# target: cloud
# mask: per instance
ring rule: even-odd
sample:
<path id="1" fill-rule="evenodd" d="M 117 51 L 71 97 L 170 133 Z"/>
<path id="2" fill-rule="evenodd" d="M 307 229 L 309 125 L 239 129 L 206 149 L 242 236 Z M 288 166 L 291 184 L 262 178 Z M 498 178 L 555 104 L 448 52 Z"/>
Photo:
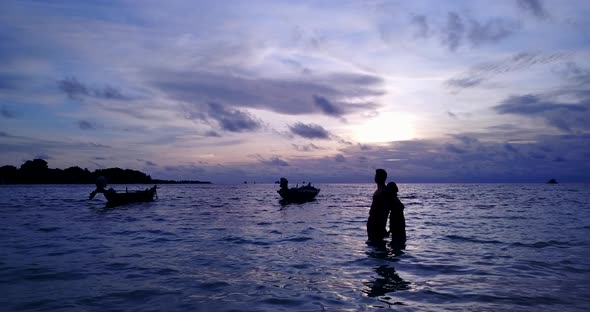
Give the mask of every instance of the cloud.
<path id="1" fill-rule="evenodd" d="M 467 151 L 452 144 L 448 144 L 446 147 L 446 150 L 453 153 L 459 154 L 463 154 L 467 152 Z"/>
<path id="2" fill-rule="evenodd" d="M 281 159 L 277 156 L 273 156 L 269 159 L 266 159 L 259 155 L 258 154 L 259 161 L 264 164 L 266 165 L 278 167 L 285 167 L 290 165 L 285 161 Z"/>
<path id="3" fill-rule="evenodd" d="M 121 91 L 115 88 L 110 86 L 107 86 L 101 89 L 94 89 L 93 93 L 95 97 L 110 100 L 125 100 L 129 98 L 125 96 L 121 93 Z"/>
<path id="4" fill-rule="evenodd" d="M 518 29 L 519 25 L 516 23 L 506 19 L 494 18 L 482 24 L 480 22 L 473 20 L 470 21 L 470 27 L 468 35 L 468 39 L 472 46 L 478 46 L 487 43 L 495 43 L 509 36 Z"/>
<path id="5" fill-rule="evenodd" d="M 7 74 L 0 72 L 0 90 L 17 90 L 21 88 L 22 86 L 28 82 L 26 78 L 23 75 L 19 74 Z M 1 37 L 0 40 L 1 42 Z M 1 50 L 1 45 L 0 48 Z"/>
<path id="6" fill-rule="evenodd" d="M 472 47 L 478 47 L 484 44 L 492 43 L 496 43 L 508 37 L 517 31 L 520 27 L 518 22 L 505 18 L 493 17 L 484 22 L 469 18 L 465 18 L 455 12 L 449 12 L 446 20 L 446 24 L 440 28 L 439 34 L 442 45 L 447 47 L 451 51 L 455 51 L 467 42 Z M 421 28 L 427 31 L 428 29 L 425 18 L 414 19 L 412 21 L 412 25 L 422 24 Z"/>
<path id="7" fill-rule="evenodd" d="M 545 102 L 540 96 L 528 94 L 529 95 L 517 96 L 511 96 L 503 101 L 502 104 L 495 106 L 494 108 L 498 113 L 503 114 L 533 115 L 556 111 L 586 112 L 587 108 L 581 105 L 561 104 L 550 102 Z"/>
<path id="8" fill-rule="evenodd" d="M 508 143 L 504 144 L 505 151 L 506 150 L 510 152 L 516 153 L 519 151 L 511 144 Z"/>
<path id="9" fill-rule="evenodd" d="M 140 162 L 144 163 L 147 166 L 153 167 L 157 166 L 157 164 L 153 162 L 147 160 L 141 159 L 138 158 L 137 161 Z"/>
<path id="10" fill-rule="evenodd" d="M 590 98 L 582 99 L 576 103 L 562 103 L 556 100 L 549 95 L 530 95 L 512 96 L 509 97 L 493 108 L 498 114 L 510 114 L 543 119 L 547 124 L 563 131 L 571 133 L 577 130 L 584 131 L 590 130 Z"/>
<path id="11" fill-rule="evenodd" d="M 46 154 L 36 154 L 34 157 L 34 159 L 39 159 L 48 160 L 52 159 L 52 157 Z"/>
<path id="12" fill-rule="evenodd" d="M 91 123 L 87 121 L 83 120 L 80 120 L 78 123 L 80 129 L 83 130 L 94 130 L 95 128 L 95 126 Z"/>
<path id="13" fill-rule="evenodd" d="M 59 80 L 57 82 L 59 90 L 65 93 L 71 99 L 75 99 L 79 100 L 83 97 L 91 97 L 108 100 L 128 100 L 129 98 L 123 95 L 120 90 L 110 86 L 106 86 L 102 88 L 91 88 L 85 85 L 79 81 L 74 77 L 66 77 L 65 79 Z"/>
<path id="14" fill-rule="evenodd" d="M 528 13 L 540 19 L 545 19 L 548 15 L 546 11 L 543 6 L 542 2 L 539 0 L 517 0 L 516 2 L 519 8 Z"/>
<path id="15" fill-rule="evenodd" d="M 239 75 L 222 72 L 202 71 L 179 71 L 158 70 L 144 73 L 149 79 L 148 84 L 164 95 L 166 99 L 182 102 L 188 106 L 194 107 L 195 112 L 201 110 L 206 103 L 214 102 L 230 107 L 263 109 L 283 114 L 295 115 L 308 114 L 322 114 L 339 117 L 346 114 L 376 108 L 377 104 L 369 103 L 369 99 L 383 95 L 382 85 L 384 81 L 381 77 L 363 74 L 345 73 L 318 76 L 310 75 L 288 79 L 282 78 L 266 78 L 244 75 Z"/>
<path id="16" fill-rule="evenodd" d="M 290 131 L 294 134 L 300 136 L 304 138 L 313 139 L 330 139 L 330 133 L 321 126 L 316 124 L 306 124 L 299 122 L 294 125 L 289 127 Z"/>
<path id="17" fill-rule="evenodd" d="M 474 136 L 470 135 L 462 134 L 458 134 L 460 135 L 451 135 L 453 138 L 463 143 L 464 145 L 471 146 L 477 145 L 479 142 L 478 138 Z"/>
<path id="18" fill-rule="evenodd" d="M 413 17 L 412 15 L 410 22 L 412 26 L 413 26 L 415 30 L 414 37 L 419 38 L 425 38 L 429 37 L 430 33 L 429 30 L 429 26 L 427 16 L 423 15 L 414 15 Z"/>
<path id="19" fill-rule="evenodd" d="M 447 18 L 447 23 L 445 28 L 441 35 L 442 35 L 441 40 L 443 44 L 448 47 L 451 51 L 455 51 L 460 45 L 462 41 L 465 31 L 465 27 L 463 22 L 461 18 L 457 13 L 453 12 L 449 12 Z"/>
<path id="20" fill-rule="evenodd" d="M 446 83 L 447 86 L 455 89 L 465 89 L 474 87 L 479 85 L 493 77 L 511 72 L 524 70 L 534 66 L 550 64 L 564 59 L 566 56 L 561 53 L 549 54 L 545 55 L 531 52 L 521 52 L 510 57 L 499 61 L 482 63 L 475 66 L 467 71 L 447 80 Z"/>
<path id="21" fill-rule="evenodd" d="M 67 94 L 70 99 L 77 99 L 81 96 L 85 96 L 89 95 L 89 92 L 85 85 L 81 83 L 74 77 L 68 77 L 58 81 L 58 88 L 62 91 Z"/>
<path id="22" fill-rule="evenodd" d="M 258 130 L 261 126 L 261 123 L 248 113 L 233 109 L 225 109 L 222 105 L 215 103 L 209 103 L 209 110 L 207 114 L 208 117 L 216 121 L 221 129 L 225 131 L 236 132 L 242 132 Z"/>
<path id="23" fill-rule="evenodd" d="M 321 150 L 322 148 L 317 146 L 312 143 L 308 143 L 310 144 L 302 145 L 292 144 L 292 145 L 295 149 L 295 150 L 303 152 L 308 152 L 316 150 Z"/>
<path id="24" fill-rule="evenodd" d="M 346 158 L 343 156 L 345 155 L 339 154 L 335 156 L 335 161 L 338 162 L 343 163 L 341 162 L 346 162 Z"/>
<path id="25" fill-rule="evenodd" d="M 12 119 L 17 117 L 16 113 L 15 113 L 11 110 L 7 108 L 7 107 L 3 105 L 0 110 L 0 115 L 5 118 Z"/>
<path id="26" fill-rule="evenodd" d="M 557 68 L 556 67 L 555 72 L 564 79 L 571 83 L 575 86 L 590 87 L 590 70 L 586 68 L 583 68 L 574 62 L 568 62 Z"/>
<path id="27" fill-rule="evenodd" d="M 465 133 L 449 137 L 394 142 L 387 145 L 375 145 L 369 150 L 362 151 L 352 147 L 342 149 L 341 154 L 348 160 L 345 162 L 347 174 L 352 177 L 370 176 L 371 168 L 385 168 L 388 172 L 391 180 L 406 182 L 422 182 L 427 181 L 436 182 L 528 182 L 543 182 L 552 177 L 572 181 L 586 181 L 590 164 L 587 160 L 590 155 L 590 135 L 548 135 L 544 136 L 534 135 L 526 142 L 512 144 L 505 141 L 505 136 L 502 132 L 491 140 L 482 141 L 476 135 Z M 490 134 L 486 133 L 482 138 Z"/>
<path id="28" fill-rule="evenodd" d="M 320 108 L 326 115 L 335 116 L 341 116 L 343 113 L 343 111 L 325 98 L 323 97 L 314 95 L 313 97 L 314 101 L 314 104 Z"/>

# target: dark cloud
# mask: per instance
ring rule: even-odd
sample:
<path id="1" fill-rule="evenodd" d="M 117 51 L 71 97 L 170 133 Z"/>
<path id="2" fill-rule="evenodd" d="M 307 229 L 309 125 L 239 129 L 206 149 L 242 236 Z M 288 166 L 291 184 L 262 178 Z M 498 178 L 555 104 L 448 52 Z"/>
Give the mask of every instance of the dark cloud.
<path id="1" fill-rule="evenodd" d="M 259 156 L 259 161 L 264 164 L 267 165 L 272 166 L 285 167 L 290 165 L 285 161 L 281 159 L 277 156 L 274 156 L 269 159 L 265 159 Z"/>
<path id="2" fill-rule="evenodd" d="M 83 120 L 80 120 L 78 123 L 79 128 L 82 130 L 94 130 L 95 128 L 95 126 L 91 123 L 87 121 Z"/>
<path id="3" fill-rule="evenodd" d="M 370 150 L 361 151 L 356 148 L 348 147 L 341 150 L 341 154 L 348 159 L 346 163 L 348 176 L 370 176 L 367 164 L 374 168 L 382 167 L 387 170 L 392 180 L 408 182 L 544 182 L 550 177 L 555 177 L 559 180 L 580 181 L 590 181 L 590 165 L 588 161 L 590 146 L 590 135 L 570 135 L 532 136 L 518 145 L 501 141 L 505 134 L 501 133 L 489 141 L 484 141 L 471 134 L 462 134 L 447 138 L 440 138 L 429 140 L 416 140 L 395 142 L 385 146 L 374 145 Z M 398 161 L 391 162 L 391 158 Z"/>
<path id="4" fill-rule="evenodd" d="M 158 104 L 152 104 L 140 103 L 136 104 L 130 101 L 125 103 L 125 105 L 118 105 L 114 106 L 103 103 L 97 103 L 96 106 L 104 110 L 116 113 L 137 119 L 141 120 L 154 121 L 162 121 L 167 119 L 152 110 L 162 109 L 156 105 Z"/>
<path id="5" fill-rule="evenodd" d="M 516 96 L 512 96 L 503 101 L 502 104 L 495 106 L 494 108 L 498 113 L 503 114 L 533 115 L 554 111 L 560 111 L 583 112 L 587 111 L 587 107 L 579 105 L 567 104 L 559 104 L 552 102 L 545 102 L 540 96 L 528 94 L 530 95 Z"/>
<path id="6" fill-rule="evenodd" d="M 474 137 L 474 136 L 462 134 L 463 135 L 454 135 L 450 136 L 461 142 L 465 145 L 475 145 L 479 143 L 479 142 L 478 138 Z"/>
<path id="7" fill-rule="evenodd" d="M 565 55 L 559 53 L 555 54 L 544 55 L 536 53 L 526 52 L 522 52 L 500 61 L 483 63 L 477 65 L 463 73 L 446 81 L 447 86 L 457 89 L 464 89 L 474 87 L 495 76 L 511 72 L 528 69 L 529 67 L 548 64 L 564 59 Z"/>
<path id="8" fill-rule="evenodd" d="M 48 160 L 52 159 L 52 157 L 46 154 L 36 154 L 34 157 L 34 159 L 39 159 Z"/>
<path id="9" fill-rule="evenodd" d="M 567 81 L 571 83 L 575 86 L 590 87 L 590 70 L 586 68 L 582 68 L 574 62 L 568 62 L 555 69 L 555 72 L 560 76 Z"/>
<path id="10" fill-rule="evenodd" d="M 242 132 L 258 130 L 261 126 L 261 123 L 248 113 L 233 109 L 225 109 L 222 105 L 215 103 L 209 103 L 209 110 L 207 114 L 208 117 L 216 121 L 222 130 L 233 132 Z"/>
<path id="11" fill-rule="evenodd" d="M 81 154 L 96 155 L 104 152 L 111 146 L 90 142 L 72 141 L 67 139 L 63 140 L 48 140 L 30 137 L 6 134 L 0 142 L 0 150 L 4 153 L 8 153 L 19 154 L 30 159 L 31 155 L 63 155 L 63 151 L 66 150 L 75 151 L 76 154 Z"/>
<path id="12" fill-rule="evenodd" d="M 519 151 L 511 144 L 508 143 L 504 144 L 505 151 L 506 150 L 510 152 L 516 153 Z"/>
<path id="13" fill-rule="evenodd" d="M 146 76 L 151 77 L 150 84 L 165 94 L 167 98 L 184 103 L 195 111 L 201 111 L 206 104 L 211 102 L 220 103 L 229 107 L 266 109 L 278 113 L 294 115 L 319 113 L 334 116 L 339 116 L 378 107 L 375 103 L 358 104 L 371 97 L 383 95 L 383 79 L 376 76 L 349 73 L 324 76 L 317 76 L 309 75 L 296 79 L 271 79 L 241 76 L 224 73 L 216 73 L 203 71 L 183 72 L 175 72 L 163 71 L 146 72 Z"/>
<path id="14" fill-rule="evenodd" d="M 446 81 L 447 85 L 452 87 L 461 88 L 463 89 L 473 87 L 478 85 L 484 81 L 484 79 L 480 77 L 464 77 L 460 78 L 453 78 Z"/>
<path id="15" fill-rule="evenodd" d="M 367 144 L 361 144 L 359 143 L 358 145 L 359 149 L 364 151 L 365 150 L 371 150 L 371 145 Z"/>
<path id="16" fill-rule="evenodd" d="M 446 150 L 450 152 L 458 154 L 462 154 L 466 153 L 466 150 L 463 149 L 456 146 L 452 144 L 448 144 L 446 147 Z"/>
<path id="17" fill-rule="evenodd" d="M 530 14 L 540 19 L 545 19 L 548 15 L 546 11 L 543 6 L 542 2 L 539 0 L 517 0 L 517 3 L 518 7 Z"/>
<path id="18" fill-rule="evenodd" d="M 305 138 L 312 139 L 328 139 L 331 137 L 330 133 L 321 126 L 316 124 L 306 124 L 299 122 L 292 126 L 289 126 L 290 131 L 294 134 Z"/>
<path id="19" fill-rule="evenodd" d="M 482 24 L 480 22 L 473 20 L 470 21 L 470 28 L 468 34 L 468 39 L 472 46 L 478 46 L 487 43 L 495 43 L 509 36 L 517 30 L 519 26 L 517 23 L 504 19 L 498 18 L 494 18 Z"/>
<path id="20" fill-rule="evenodd" d="M 58 81 L 58 89 L 67 94 L 70 99 L 75 99 L 79 100 L 83 97 L 87 97 L 89 96 L 102 99 L 111 100 L 128 100 L 129 98 L 123 95 L 120 90 L 110 86 L 106 86 L 102 88 L 92 88 L 87 86 L 79 81 L 74 77 L 65 77 L 67 78 Z"/>
<path id="21" fill-rule="evenodd" d="M 566 132 L 583 131 L 590 130 L 590 98 L 580 99 L 575 103 L 562 103 L 556 100 L 550 95 L 530 95 L 512 96 L 506 99 L 500 104 L 494 107 L 495 111 L 500 114 L 511 114 L 544 119 L 543 120 L 548 124 Z"/>
<path id="22" fill-rule="evenodd" d="M 3 105 L 0 109 L 0 115 L 5 118 L 12 119 L 17 117 L 16 113 L 15 113 L 11 110 L 7 108 L 7 107 Z"/>
<path id="23" fill-rule="evenodd" d="M 58 88 L 62 91 L 67 94 L 70 99 L 77 99 L 81 96 L 86 96 L 90 94 L 86 86 L 81 83 L 74 77 L 68 77 L 58 81 Z"/>
<path id="24" fill-rule="evenodd" d="M 335 156 L 335 161 L 338 162 L 343 163 L 341 162 L 346 162 L 346 158 L 343 156 L 345 155 L 339 154 Z"/>
<path id="25" fill-rule="evenodd" d="M 21 88 L 25 84 L 30 81 L 24 77 L 20 75 L 0 73 L 0 90 L 17 90 Z M 1 40 L 3 38 L 0 38 L 0 42 Z"/>
<path id="26" fill-rule="evenodd" d="M 121 93 L 121 91 L 115 88 L 110 86 L 107 86 L 101 89 L 95 89 L 93 92 L 95 97 L 110 100 L 127 100 L 128 98 Z"/>
<path id="27" fill-rule="evenodd" d="M 221 136 L 218 132 L 211 130 L 212 131 L 207 131 L 204 135 L 208 137 L 221 137 Z"/>
<path id="28" fill-rule="evenodd" d="M 147 166 L 153 167 L 157 166 L 157 164 L 147 160 L 141 159 L 137 159 L 138 162 L 142 162 L 143 163 Z"/>
<path id="29" fill-rule="evenodd" d="M 419 38 L 426 38 L 430 36 L 428 21 L 426 16 L 422 15 L 416 15 L 411 17 L 411 21 L 410 22 L 415 29 L 414 37 Z"/>
<path id="30" fill-rule="evenodd" d="M 450 111 L 448 111 L 447 114 L 448 116 L 454 119 L 457 119 L 458 117 L 456 114 Z"/>
<path id="31" fill-rule="evenodd" d="M 311 143 L 306 145 L 302 145 L 292 144 L 292 146 L 298 151 L 307 152 L 317 150 L 323 149 L 322 148 L 317 146 L 312 143 Z"/>
<path id="32" fill-rule="evenodd" d="M 495 17 L 483 22 L 476 20 L 463 17 L 455 12 L 449 12 L 446 20 L 446 24 L 440 28 L 439 32 L 441 43 L 451 51 L 455 51 L 463 45 L 468 44 L 472 47 L 477 47 L 484 44 L 499 42 L 513 34 L 521 26 L 515 21 L 504 18 Z M 422 29 L 428 30 L 428 25 L 425 18 L 413 19 L 412 25 L 423 24 Z"/>
<path id="33" fill-rule="evenodd" d="M 441 38 L 443 45 L 447 46 L 451 51 L 455 51 L 459 47 L 462 42 L 464 35 L 465 31 L 465 27 L 463 22 L 461 18 L 457 13 L 453 12 L 449 12 L 447 18 L 447 23 L 445 28 L 442 34 L 442 38 Z"/>
<path id="34" fill-rule="evenodd" d="M 335 116 L 341 116 L 343 113 L 343 111 L 335 105 L 323 97 L 314 95 L 313 97 L 314 101 L 314 104 L 320 108 L 326 115 Z"/>

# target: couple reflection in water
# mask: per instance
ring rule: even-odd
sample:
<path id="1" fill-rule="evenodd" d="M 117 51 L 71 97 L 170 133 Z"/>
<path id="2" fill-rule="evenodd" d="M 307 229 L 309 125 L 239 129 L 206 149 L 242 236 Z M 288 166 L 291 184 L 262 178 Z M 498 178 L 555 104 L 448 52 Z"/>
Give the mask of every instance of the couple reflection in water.
<path id="1" fill-rule="evenodd" d="M 386 184 L 387 176 L 387 172 L 383 169 L 377 169 L 374 178 L 377 188 L 373 195 L 372 202 L 367 223 L 368 244 L 375 248 L 367 253 L 369 257 L 391 261 L 398 261 L 397 256 L 403 254 L 402 249 L 405 249 L 406 240 L 405 219 L 403 212 L 404 206 L 398 198 L 398 187 L 393 181 Z M 365 292 L 369 297 L 382 297 L 388 293 L 402 290 L 406 290 L 410 288 L 410 283 L 402 279 L 396 272 L 394 267 L 383 264 L 374 268 L 375 273 L 379 276 L 373 280 L 366 283 L 367 288 Z M 391 249 L 387 249 L 387 244 L 383 239 L 390 236 L 390 244 Z M 389 231 L 385 228 L 389 219 Z"/>
<path id="2" fill-rule="evenodd" d="M 389 304 L 393 304 L 388 297 L 383 297 L 388 293 L 410 289 L 410 283 L 400 277 L 393 266 L 384 263 L 380 261 L 381 264 L 373 268 L 374 272 L 378 275 L 370 281 L 364 283 L 367 288 L 363 291 L 370 297 L 380 297 L 381 300 Z M 387 244 L 383 241 L 381 241 L 376 243 L 372 244 L 373 249 L 367 252 L 368 257 L 391 262 L 396 262 L 400 260 L 398 257 L 404 253 L 400 249 L 392 248 L 387 248 Z"/>

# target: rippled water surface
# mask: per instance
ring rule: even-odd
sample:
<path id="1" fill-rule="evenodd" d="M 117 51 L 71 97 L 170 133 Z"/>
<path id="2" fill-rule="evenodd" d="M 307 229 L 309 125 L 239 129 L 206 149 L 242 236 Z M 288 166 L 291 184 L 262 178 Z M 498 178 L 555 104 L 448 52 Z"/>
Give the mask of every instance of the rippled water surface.
<path id="1" fill-rule="evenodd" d="M 231 185 L 162 185 L 156 202 L 129 205 L 111 209 L 104 207 L 104 198 L 86 200 L 93 186 L 0 186 L 0 306 L 2 310 L 141 311 L 345 311 L 390 310 L 403 311 L 588 311 L 590 298 L 590 185 L 572 184 L 547 185 L 543 184 L 400 184 L 400 197 L 406 206 L 408 245 L 403 254 L 385 246 L 366 245 L 365 223 L 374 186 L 369 184 L 339 184 L 317 185 L 323 190 L 313 203 L 280 205 L 275 185 Z"/>

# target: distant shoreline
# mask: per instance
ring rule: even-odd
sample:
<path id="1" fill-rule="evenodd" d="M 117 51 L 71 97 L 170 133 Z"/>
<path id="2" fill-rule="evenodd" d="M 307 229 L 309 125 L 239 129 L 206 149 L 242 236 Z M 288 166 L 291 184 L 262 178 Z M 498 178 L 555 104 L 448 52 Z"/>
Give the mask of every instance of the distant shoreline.
<path id="1" fill-rule="evenodd" d="M 83 169 L 79 167 L 71 167 L 64 169 L 54 169 L 48 168 L 47 162 L 42 159 L 27 160 L 18 169 L 14 166 L 4 166 L 0 167 L 0 185 L 20 185 L 43 184 L 95 184 L 99 177 L 104 177 L 108 184 L 213 184 L 209 181 L 189 180 L 171 180 L 153 179 L 148 175 L 140 171 L 128 169 L 115 168 L 97 169 L 92 172 L 87 169 Z"/>

